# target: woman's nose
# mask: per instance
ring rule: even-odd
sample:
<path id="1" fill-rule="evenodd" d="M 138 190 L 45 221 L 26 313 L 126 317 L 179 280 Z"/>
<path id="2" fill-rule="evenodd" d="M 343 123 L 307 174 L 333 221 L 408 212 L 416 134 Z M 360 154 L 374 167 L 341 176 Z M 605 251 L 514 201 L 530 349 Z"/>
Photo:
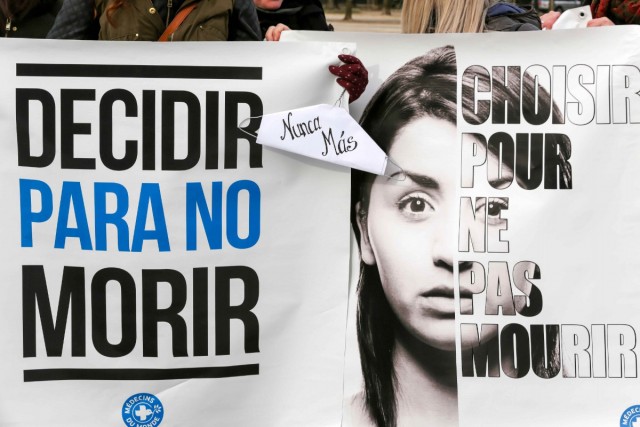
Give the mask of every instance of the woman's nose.
<path id="1" fill-rule="evenodd" d="M 433 246 L 431 251 L 434 265 L 437 267 L 441 267 L 453 272 L 454 254 L 457 248 L 457 219 L 455 215 L 451 214 L 446 214 L 446 216 L 443 220 L 438 222 L 437 228 L 434 232 Z"/>

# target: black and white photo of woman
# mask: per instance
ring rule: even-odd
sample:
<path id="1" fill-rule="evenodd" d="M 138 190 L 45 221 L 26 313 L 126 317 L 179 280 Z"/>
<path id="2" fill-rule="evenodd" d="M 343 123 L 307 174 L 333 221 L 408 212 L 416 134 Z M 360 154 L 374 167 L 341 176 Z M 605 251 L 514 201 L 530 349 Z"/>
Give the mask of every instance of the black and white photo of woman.
<path id="1" fill-rule="evenodd" d="M 353 171 L 352 224 L 359 244 L 361 259 L 357 295 L 357 334 L 364 389 L 350 400 L 350 425 L 383 427 L 458 426 L 454 275 L 471 267 L 465 263 L 457 264 L 457 234 L 459 220 L 457 190 L 460 184 L 455 166 L 460 162 L 459 152 L 460 137 L 457 130 L 458 88 L 456 57 L 452 46 L 434 49 L 402 66 L 384 82 L 369 102 L 362 116 L 361 125 L 378 144 L 403 170 L 402 176 L 384 177 Z M 559 134 L 553 143 L 563 160 L 560 175 L 565 185 L 570 185 L 570 141 Z M 476 210 L 486 210 L 489 227 L 500 227 L 501 198 L 490 198 L 489 206 L 477 205 Z M 503 86 L 505 99 L 520 103 L 520 88 Z M 534 98 L 522 93 L 522 109 L 535 108 Z M 460 288 L 461 305 L 471 302 L 471 292 Z M 472 116 L 477 106 L 461 105 L 466 118 Z M 534 160 L 543 157 L 532 153 L 532 168 L 543 167 Z M 498 154 L 489 150 L 487 161 L 497 161 Z M 468 227 L 485 227 L 485 223 L 479 220 Z M 463 351 L 473 343 L 460 342 Z"/>

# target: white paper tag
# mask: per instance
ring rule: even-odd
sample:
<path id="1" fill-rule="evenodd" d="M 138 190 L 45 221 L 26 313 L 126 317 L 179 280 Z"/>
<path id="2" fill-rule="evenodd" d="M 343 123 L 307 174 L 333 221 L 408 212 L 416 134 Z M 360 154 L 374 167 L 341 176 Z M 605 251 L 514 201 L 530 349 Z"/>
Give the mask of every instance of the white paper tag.
<path id="1" fill-rule="evenodd" d="M 302 108 L 264 115 L 257 136 L 257 143 L 336 164 L 380 175 L 391 175 L 401 171 L 388 157 L 385 153 L 348 113 L 342 108 L 325 104 L 321 104 Z"/>
<path id="2" fill-rule="evenodd" d="M 588 21 L 592 19 L 592 16 L 590 6 L 584 6 L 576 8 L 570 9 L 562 13 L 553 26 L 553 30 L 560 29 L 565 29 L 586 28 Z"/>

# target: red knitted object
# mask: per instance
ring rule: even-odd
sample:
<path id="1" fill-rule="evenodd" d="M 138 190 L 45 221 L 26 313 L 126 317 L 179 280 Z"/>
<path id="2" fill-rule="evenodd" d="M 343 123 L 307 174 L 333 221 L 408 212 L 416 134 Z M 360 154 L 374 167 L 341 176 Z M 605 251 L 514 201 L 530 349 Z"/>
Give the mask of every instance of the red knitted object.
<path id="1" fill-rule="evenodd" d="M 591 3 L 592 14 L 594 18 L 607 17 L 617 25 L 624 24 L 640 24 L 640 0 L 596 0 Z"/>
<path id="2" fill-rule="evenodd" d="M 337 83 L 345 89 L 349 94 L 349 103 L 353 102 L 359 98 L 365 90 L 368 83 L 368 72 L 360 60 L 354 56 L 345 54 L 337 56 L 344 64 L 339 66 L 329 65 L 329 71 L 338 77 Z"/>

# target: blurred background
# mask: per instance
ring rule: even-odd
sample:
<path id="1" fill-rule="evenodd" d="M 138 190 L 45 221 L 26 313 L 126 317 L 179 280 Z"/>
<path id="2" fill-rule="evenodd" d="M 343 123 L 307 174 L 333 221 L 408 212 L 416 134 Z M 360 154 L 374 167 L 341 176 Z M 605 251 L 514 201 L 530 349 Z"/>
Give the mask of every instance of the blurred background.
<path id="1" fill-rule="evenodd" d="M 400 32 L 400 12 L 402 5 L 402 0 L 320 0 L 325 10 L 327 21 L 338 31 Z M 590 3 L 590 0 L 513 0 L 509 2 L 524 7 L 532 7 L 542 13 L 552 10 L 563 11 Z"/>

